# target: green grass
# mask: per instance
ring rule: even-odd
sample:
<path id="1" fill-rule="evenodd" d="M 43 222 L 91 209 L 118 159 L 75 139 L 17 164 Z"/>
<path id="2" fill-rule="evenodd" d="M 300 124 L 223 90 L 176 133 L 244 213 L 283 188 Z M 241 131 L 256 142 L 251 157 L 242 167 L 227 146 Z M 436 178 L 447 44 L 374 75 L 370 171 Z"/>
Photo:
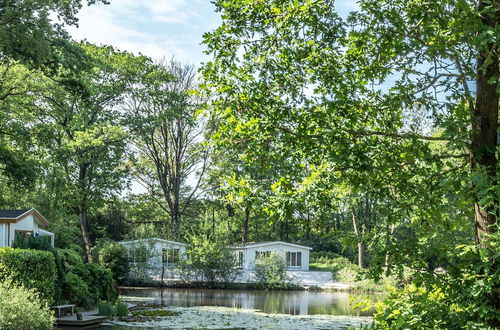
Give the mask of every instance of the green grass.
<path id="1" fill-rule="evenodd" d="M 341 269 L 341 267 L 340 265 L 335 263 L 335 264 L 315 263 L 310 263 L 309 265 L 309 269 L 312 271 L 328 271 L 334 273 Z"/>

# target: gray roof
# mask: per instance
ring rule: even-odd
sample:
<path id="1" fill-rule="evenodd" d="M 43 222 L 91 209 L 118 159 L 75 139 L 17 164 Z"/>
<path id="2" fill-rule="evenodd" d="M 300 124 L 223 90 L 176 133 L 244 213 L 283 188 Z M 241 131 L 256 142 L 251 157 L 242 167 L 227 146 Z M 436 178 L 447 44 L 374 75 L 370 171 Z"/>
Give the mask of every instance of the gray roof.
<path id="1" fill-rule="evenodd" d="M 3 219 L 15 219 L 22 215 L 23 214 L 31 210 L 32 209 L 22 209 L 20 210 L 0 210 L 0 218 Z"/>
<path id="2" fill-rule="evenodd" d="M 151 241 L 156 241 L 168 244 L 176 245 L 187 246 L 187 244 L 180 242 L 162 239 L 161 238 L 151 237 L 152 238 L 136 239 L 137 240 L 121 241 L 117 243 L 124 245 L 133 244 L 138 242 Z"/>
<path id="3" fill-rule="evenodd" d="M 231 247 L 234 249 L 244 249 L 253 247 L 257 247 L 281 244 L 294 247 L 312 250 L 312 248 L 307 246 L 280 241 L 268 241 L 264 242 L 254 242 L 233 246 Z"/>

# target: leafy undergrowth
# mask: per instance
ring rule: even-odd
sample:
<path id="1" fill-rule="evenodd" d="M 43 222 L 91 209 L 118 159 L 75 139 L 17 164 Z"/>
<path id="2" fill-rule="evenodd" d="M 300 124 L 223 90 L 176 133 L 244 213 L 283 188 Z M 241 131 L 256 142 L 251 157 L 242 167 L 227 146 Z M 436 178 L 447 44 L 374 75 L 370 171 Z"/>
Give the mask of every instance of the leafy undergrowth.
<path id="1" fill-rule="evenodd" d="M 372 279 L 367 277 L 363 269 L 353 263 L 348 259 L 344 257 L 337 257 L 321 256 L 323 257 L 314 258 L 310 264 L 310 270 L 317 271 L 327 271 L 332 272 L 333 278 L 338 282 L 351 285 L 347 291 L 370 293 L 373 292 L 386 292 L 388 287 L 393 287 L 397 285 L 397 281 L 395 277 L 387 277 L 383 276 L 380 280 L 376 282 Z"/>

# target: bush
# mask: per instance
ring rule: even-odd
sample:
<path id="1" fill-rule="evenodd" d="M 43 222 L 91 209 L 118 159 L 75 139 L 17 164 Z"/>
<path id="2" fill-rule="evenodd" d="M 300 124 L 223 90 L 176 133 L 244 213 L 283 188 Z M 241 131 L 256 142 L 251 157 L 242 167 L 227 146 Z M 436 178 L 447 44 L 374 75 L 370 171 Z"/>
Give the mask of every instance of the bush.
<path id="1" fill-rule="evenodd" d="M 54 303 L 56 274 L 56 266 L 53 254 L 47 251 L 31 250 L 4 248 L 0 250 L 0 283 L 10 279 L 14 284 L 23 286 L 28 289 L 34 289 L 40 294 L 40 298 L 50 304 Z"/>
<path id="2" fill-rule="evenodd" d="M 284 286 L 288 286 L 290 281 L 287 275 L 287 268 L 286 261 L 279 254 L 275 252 L 271 252 L 269 255 L 265 255 L 256 260 L 255 265 L 255 269 L 256 281 L 259 286 L 267 288 L 279 288 Z"/>
<path id="3" fill-rule="evenodd" d="M 55 319 L 52 312 L 48 308 L 47 302 L 41 299 L 36 291 L 14 286 L 6 282 L 0 282 L 0 329 L 8 329 L 29 330 L 36 329 L 45 330 L 52 329 Z"/>
<path id="4" fill-rule="evenodd" d="M 79 306 L 89 307 L 92 303 L 89 296 L 89 289 L 87 285 L 83 279 L 79 276 L 71 272 L 69 272 L 64 276 L 63 296 L 66 301 Z"/>
<path id="5" fill-rule="evenodd" d="M 191 237 L 191 244 L 187 250 L 187 260 L 184 260 L 179 263 L 180 272 L 190 277 L 200 275 L 208 283 L 209 287 L 214 287 L 218 282 L 228 285 L 234 282 L 240 271 L 235 268 L 236 262 L 236 256 L 232 250 L 228 248 L 226 244 L 222 242 L 209 240 L 205 235 Z"/>
<path id="6" fill-rule="evenodd" d="M 55 301 L 58 303 L 64 303 L 81 301 L 79 293 L 85 290 L 81 288 L 81 286 L 74 277 L 78 275 L 73 274 L 73 278 L 70 276 L 69 280 L 65 277 L 78 265 L 83 264 L 83 259 L 77 252 L 67 249 L 59 249 L 57 248 L 52 250 L 54 255 L 57 269 L 57 277 L 55 291 Z"/>
<path id="7" fill-rule="evenodd" d="M 327 251 L 311 251 L 310 254 L 310 263 L 329 263 L 329 261 L 338 257 L 339 257 L 339 255 L 333 252 Z"/>
<path id="8" fill-rule="evenodd" d="M 99 264 L 104 267 L 112 271 L 113 276 L 117 283 L 123 284 L 127 277 L 129 271 L 129 267 L 128 256 L 127 251 L 125 247 L 115 242 L 110 241 L 106 241 L 96 246 L 97 258 Z"/>
<path id="9" fill-rule="evenodd" d="M 498 288 L 500 284 L 500 269 L 498 265 L 500 261 L 500 234 L 490 236 L 489 248 L 461 245 L 448 255 L 449 264 L 443 273 L 414 273 L 414 282 L 400 290 L 392 290 L 382 303 L 378 304 L 375 316 L 375 323 L 379 328 L 388 329 L 404 329 L 408 328 L 431 329 L 491 329 L 500 327 L 500 311 L 495 304 L 495 297 L 498 297 Z"/>
<path id="10" fill-rule="evenodd" d="M 96 303 L 99 301 L 109 301 L 114 302 L 118 296 L 117 290 L 114 285 L 114 282 L 111 271 L 97 264 L 90 263 L 88 264 L 83 264 L 76 266 L 73 270 L 74 273 L 86 281 L 89 291 L 89 301 L 92 303 Z"/>
<path id="11" fill-rule="evenodd" d="M 51 249 L 51 242 L 50 237 L 44 236 L 39 236 L 35 237 L 33 233 L 30 235 L 24 235 L 24 233 L 18 233 L 15 237 L 12 244 L 12 248 L 22 249 L 26 249 L 43 250 L 47 251 Z"/>
<path id="12" fill-rule="evenodd" d="M 70 272 L 76 267 L 84 264 L 84 262 L 82 256 L 77 252 L 73 250 L 69 249 L 55 249 L 56 251 L 56 258 L 61 264 L 62 269 L 64 273 L 66 273 Z"/>

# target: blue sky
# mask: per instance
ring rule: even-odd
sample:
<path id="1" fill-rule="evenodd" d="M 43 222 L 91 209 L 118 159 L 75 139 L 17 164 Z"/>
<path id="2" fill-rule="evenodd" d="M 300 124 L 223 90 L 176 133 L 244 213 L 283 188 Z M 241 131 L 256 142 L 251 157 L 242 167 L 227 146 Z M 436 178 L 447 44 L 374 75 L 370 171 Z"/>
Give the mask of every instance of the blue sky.
<path id="1" fill-rule="evenodd" d="M 79 27 L 67 29 L 76 40 L 85 39 L 93 43 L 112 45 L 119 49 L 131 51 L 136 54 L 140 52 L 154 58 L 169 57 L 174 56 L 179 60 L 196 64 L 208 58 L 203 54 L 202 37 L 203 33 L 214 29 L 219 25 L 220 21 L 218 14 L 214 12 L 214 6 L 207 0 L 112 0 L 110 5 L 95 5 L 84 8 L 78 13 Z"/>
<path id="2" fill-rule="evenodd" d="M 191 63 L 197 66 L 203 61 L 208 61 L 208 56 L 203 54 L 204 46 L 201 45 L 203 33 L 215 29 L 221 22 L 219 14 L 214 12 L 215 6 L 208 0 L 112 0 L 110 5 L 95 5 L 83 8 L 78 15 L 79 21 L 79 28 L 72 27 L 68 29 L 72 36 L 79 41 L 85 39 L 92 43 L 112 45 L 119 49 L 143 54 L 156 58 L 165 57 L 169 58 L 173 56 L 178 60 Z M 355 1 L 342 0 L 337 2 L 336 8 L 343 14 L 355 8 Z"/>

